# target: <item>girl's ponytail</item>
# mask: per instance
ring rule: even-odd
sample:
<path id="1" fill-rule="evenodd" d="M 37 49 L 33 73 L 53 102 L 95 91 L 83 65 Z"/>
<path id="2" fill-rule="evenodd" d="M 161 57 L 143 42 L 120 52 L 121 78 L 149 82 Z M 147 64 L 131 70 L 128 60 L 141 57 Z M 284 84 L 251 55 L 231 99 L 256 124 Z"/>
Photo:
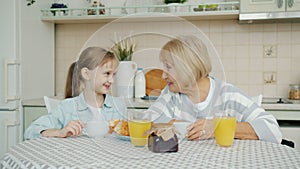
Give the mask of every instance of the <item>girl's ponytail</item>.
<path id="1" fill-rule="evenodd" d="M 78 67 L 78 63 L 76 62 L 74 69 L 72 84 L 72 93 L 73 97 L 75 97 L 79 95 L 81 91 L 80 90 L 81 87 L 80 87 L 81 82 L 80 78 L 81 74 L 80 71 L 82 70 Z"/>

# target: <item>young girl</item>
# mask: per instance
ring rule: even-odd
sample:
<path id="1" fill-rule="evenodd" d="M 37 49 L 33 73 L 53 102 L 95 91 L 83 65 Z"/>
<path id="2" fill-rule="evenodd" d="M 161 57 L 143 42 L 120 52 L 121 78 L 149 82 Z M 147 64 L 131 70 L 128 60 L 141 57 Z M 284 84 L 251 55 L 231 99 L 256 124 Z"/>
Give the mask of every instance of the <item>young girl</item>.
<path id="1" fill-rule="evenodd" d="M 113 82 L 113 78 L 117 70 L 118 65 L 118 61 L 114 54 L 99 47 L 89 47 L 82 52 L 75 66 L 73 77 L 72 89 L 74 89 L 73 94 L 74 97 L 63 100 L 54 111 L 46 115 L 42 116 L 32 123 L 26 130 L 24 134 L 25 139 L 31 139 L 41 137 L 65 137 L 81 135 L 86 122 L 92 120 L 97 119 L 108 120 L 121 118 L 121 113 L 126 111 L 126 105 L 120 100 L 109 95 L 108 93 Z"/>

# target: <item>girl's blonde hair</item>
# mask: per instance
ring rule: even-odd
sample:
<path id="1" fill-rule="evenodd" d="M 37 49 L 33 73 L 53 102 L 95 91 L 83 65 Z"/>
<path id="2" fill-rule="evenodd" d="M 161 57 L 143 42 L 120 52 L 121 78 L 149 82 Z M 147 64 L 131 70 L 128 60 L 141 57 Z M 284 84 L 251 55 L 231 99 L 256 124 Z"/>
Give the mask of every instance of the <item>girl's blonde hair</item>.
<path id="1" fill-rule="evenodd" d="M 103 66 L 105 64 L 110 61 L 112 61 L 111 67 L 112 66 L 117 67 L 119 63 L 118 59 L 117 59 L 113 53 L 100 47 L 88 47 L 80 54 L 79 58 L 76 63 L 73 74 L 73 81 L 72 85 L 73 91 L 73 97 L 78 96 L 84 87 L 84 79 L 81 74 L 82 67 L 83 68 L 88 68 L 89 70 L 93 70 L 99 66 Z"/>
<path id="2" fill-rule="evenodd" d="M 77 62 L 73 62 L 70 66 L 68 70 L 68 71 L 65 87 L 65 98 L 72 98 L 73 96 L 73 92 L 72 88 L 73 84 L 73 74 L 76 63 Z"/>
<path id="3" fill-rule="evenodd" d="M 164 45 L 160 54 L 160 59 L 162 62 L 166 62 L 170 63 L 174 66 L 175 70 L 180 78 L 181 81 L 187 84 L 189 84 L 194 81 L 204 77 L 208 76 L 212 69 L 211 62 L 206 45 L 204 44 L 202 40 L 194 36 L 179 36 L 176 38 L 169 41 Z"/>

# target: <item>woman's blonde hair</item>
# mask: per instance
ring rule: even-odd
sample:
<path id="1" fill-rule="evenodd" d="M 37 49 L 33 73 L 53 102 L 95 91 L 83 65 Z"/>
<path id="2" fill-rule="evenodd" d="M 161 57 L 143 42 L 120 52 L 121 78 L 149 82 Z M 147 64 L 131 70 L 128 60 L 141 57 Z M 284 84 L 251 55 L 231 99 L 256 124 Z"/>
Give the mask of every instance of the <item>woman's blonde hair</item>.
<path id="1" fill-rule="evenodd" d="M 105 64 L 110 61 L 112 61 L 112 65 L 111 66 L 117 67 L 119 63 L 118 59 L 117 59 L 113 53 L 100 47 L 88 47 L 80 54 L 79 58 L 76 63 L 73 74 L 73 81 L 72 85 L 73 93 L 73 97 L 78 96 L 84 87 L 84 78 L 82 77 L 81 70 L 83 68 L 87 68 L 91 70 L 93 70 L 99 66 L 103 66 Z"/>
<path id="2" fill-rule="evenodd" d="M 179 36 L 169 41 L 164 45 L 160 54 L 160 59 L 162 62 L 167 61 L 173 65 L 178 75 L 184 83 L 188 84 L 203 77 L 208 76 L 212 69 L 211 63 L 206 45 L 204 44 L 202 40 L 194 36 L 185 36 Z"/>

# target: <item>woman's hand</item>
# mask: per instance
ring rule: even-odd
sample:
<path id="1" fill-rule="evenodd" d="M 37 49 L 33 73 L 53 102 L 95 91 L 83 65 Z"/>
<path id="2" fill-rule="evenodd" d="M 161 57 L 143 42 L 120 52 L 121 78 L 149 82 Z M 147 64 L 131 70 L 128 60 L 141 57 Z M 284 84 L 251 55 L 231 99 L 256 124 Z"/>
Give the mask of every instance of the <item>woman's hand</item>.
<path id="1" fill-rule="evenodd" d="M 213 119 L 200 119 L 190 125 L 188 128 L 188 132 L 186 137 L 187 137 L 188 140 L 199 140 L 213 138 L 214 136 L 214 130 Z"/>
<path id="2" fill-rule="evenodd" d="M 60 130 L 59 129 L 58 137 L 62 137 L 63 138 L 71 136 L 77 136 L 81 134 L 82 133 L 82 129 L 86 126 L 79 120 L 72 120 L 74 121 L 70 121 L 65 127 Z"/>

